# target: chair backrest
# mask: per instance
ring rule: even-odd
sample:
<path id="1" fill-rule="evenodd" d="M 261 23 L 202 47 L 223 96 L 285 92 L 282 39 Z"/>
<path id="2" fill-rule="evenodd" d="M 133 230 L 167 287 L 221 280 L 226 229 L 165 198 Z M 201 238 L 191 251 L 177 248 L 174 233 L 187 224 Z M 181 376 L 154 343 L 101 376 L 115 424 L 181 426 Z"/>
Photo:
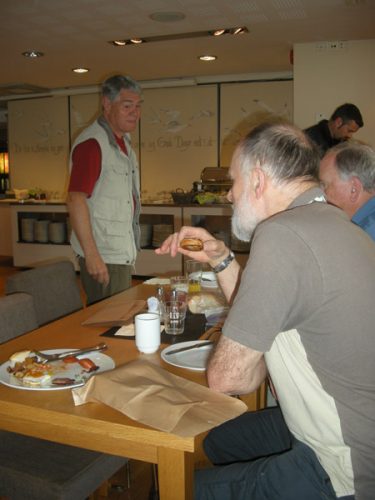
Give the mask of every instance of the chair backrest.
<path id="1" fill-rule="evenodd" d="M 21 292 L 30 294 L 33 298 L 37 317 L 38 325 L 40 326 L 73 312 L 83 307 L 82 301 L 76 275 L 73 264 L 70 261 L 64 260 L 18 273 L 8 278 L 5 284 L 5 290 L 6 294 Z"/>
<path id="2" fill-rule="evenodd" d="M 1 343 L 35 329 L 38 328 L 38 324 L 32 296 L 25 293 L 16 293 L 8 296 L 0 297 L 0 341 Z"/>

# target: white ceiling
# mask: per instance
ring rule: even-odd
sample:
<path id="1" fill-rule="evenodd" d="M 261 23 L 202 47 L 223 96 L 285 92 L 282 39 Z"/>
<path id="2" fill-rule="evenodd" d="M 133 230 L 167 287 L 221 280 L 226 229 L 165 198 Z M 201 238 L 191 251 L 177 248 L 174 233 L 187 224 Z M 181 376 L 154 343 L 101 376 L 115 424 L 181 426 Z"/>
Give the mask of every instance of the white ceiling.
<path id="1" fill-rule="evenodd" d="M 375 37 L 375 0 L 0 0 L 0 45 L 2 53 L 2 69 L 0 75 L 0 95 L 4 98 L 11 91 L 5 87 L 13 87 L 15 93 L 25 94 L 29 85 L 48 89 L 94 85 L 99 83 L 111 74 L 121 72 L 141 81 L 165 78 L 292 71 L 289 54 L 294 43 L 303 42 L 370 39 Z M 246 25 L 250 33 L 239 36 L 206 37 L 149 43 L 137 46 L 113 47 L 108 40 L 185 33 Z M 171 23 L 154 21 L 148 16 L 156 12 L 179 12 L 185 14 L 185 20 Z M 32 49 L 44 52 L 44 57 L 37 59 L 27 59 L 20 54 Z M 196 58 L 203 53 L 216 54 L 218 61 L 203 63 Z M 70 69 L 78 66 L 90 67 L 90 73 L 76 76 Z"/>

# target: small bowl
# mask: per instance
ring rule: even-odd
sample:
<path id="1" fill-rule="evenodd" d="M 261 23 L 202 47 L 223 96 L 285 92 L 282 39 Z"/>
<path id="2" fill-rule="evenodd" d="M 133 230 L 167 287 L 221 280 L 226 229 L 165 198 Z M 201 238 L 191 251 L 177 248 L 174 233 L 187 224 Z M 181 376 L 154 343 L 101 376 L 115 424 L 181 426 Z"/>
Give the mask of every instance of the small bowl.
<path id="1" fill-rule="evenodd" d="M 176 204 L 188 204 L 193 202 L 194 197 L 194 193 L 190 192 L 187 193 L 183 192 L 176 191 L 171 193 L 173 200 Z"/>

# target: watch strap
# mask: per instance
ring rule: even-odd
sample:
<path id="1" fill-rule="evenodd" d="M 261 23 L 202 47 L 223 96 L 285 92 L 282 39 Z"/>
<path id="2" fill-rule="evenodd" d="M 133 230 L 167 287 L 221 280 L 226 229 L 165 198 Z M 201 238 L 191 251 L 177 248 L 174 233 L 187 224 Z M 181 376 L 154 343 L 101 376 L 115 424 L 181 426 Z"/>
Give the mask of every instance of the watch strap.
<path id="1" fill-rule="evenodd" d="M 213 270 L 216 274 L 226 269 L 229 265 L 235 258 L 233 251 L 232 252 L 231 249 L 229 254 L 224 260 L 214 267 L 213 266 Z"/>

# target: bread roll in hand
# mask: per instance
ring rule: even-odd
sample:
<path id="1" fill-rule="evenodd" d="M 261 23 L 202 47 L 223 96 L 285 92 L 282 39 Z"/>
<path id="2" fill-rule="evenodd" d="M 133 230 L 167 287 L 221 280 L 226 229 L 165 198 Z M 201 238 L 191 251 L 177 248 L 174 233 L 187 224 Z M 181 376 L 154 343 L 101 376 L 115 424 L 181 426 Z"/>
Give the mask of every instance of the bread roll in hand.
<path id="1" fill-rule="evenodd" d="M 203 250 L 203 244 L 202 240 L 194 238 L 184 238 L 180 243 L 181 248 L 191 251 L 199 251 Z"/>

